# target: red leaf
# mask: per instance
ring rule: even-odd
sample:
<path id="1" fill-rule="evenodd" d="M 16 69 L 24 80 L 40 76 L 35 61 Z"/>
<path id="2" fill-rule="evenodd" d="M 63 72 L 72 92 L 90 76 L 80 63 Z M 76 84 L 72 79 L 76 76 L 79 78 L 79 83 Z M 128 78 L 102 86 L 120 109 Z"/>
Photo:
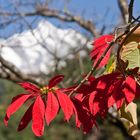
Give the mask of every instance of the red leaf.
<path id="1" fill-rule="evenodd" d="M 49 92 L 48 95 L 46 108 L 45 115 L 47 124 L 49 125 L 52 120 L 54 119 L 58 112 L 59 108 L 59 104 L 55 96 L 52 92 Z"/>
<path id="2" fill-rule="evenodd" d="M 113 97 L 111 96 L 109 97 L 108 98 L 108 103 L 107 104 L 108 108 L 109 108 L 114 105 L 115 101 Z"/>
<path id="3" fill-rule="evenodd" d="M 96 91 L 95 91 L 91 93 L 89 97 L 89 108 L 92 114 L 94 115 L 100 110 L 98 109 L 94 109 L 94 107 L 95 107 L 93 103 L 96 93 Z"/>
<path id="4" fill-rule="evenodd" d="M 32 117 L 32 130 L 36 136 L 42 136 L 44 132 L 44 122 L 45 108 L 44 102 L 42 100 L 40 96 L 38 96 L 33 106 Z"/>
<path id="5" fill-rule="evenodd" d="M 95 123 L 95 118 L 92 116 L 87 108 L 83 107 L 82 102 L 76 98 L 73 98 L 72 100 L 75 106 L 75 108 L 77 113 L 76 116 L 77 114 L 76 119 L 76 125 L 79 129 L 80 125 L 82 125 L 82 130 L 83 128 L 84 133 L 88 133 L 92 128 L 93 126 L 96 122 Z"/>
<path id="6" fill-rule="evenodd" d="M 121 77 L 120 73 L 112 73 L 110 74 L 104 75 L 94 80 L 92 84 L 91 84 L 93 88 L 94 86 L 93 93 L 92 91 L 89 95 L 89 107 L 91 112 L 95 117 L 98 113 L 101 117 L 105 117 L 105 116 L 108 110 L 113 104 L 119 100 L 120 93 L 118 92 L 116 92 L 116 88 L 118 91 L 118 81 L 120 82 L 121 79 Z M 115 98 L 111 95 L 113 94 L 116 98 Z M 118 79 L 118 75 L 120 78 L 120 79 Z M 122 83 L 121 81 L 121 83 L 120 86 Z"/>
<path id="7" fill-rule="evenodd" d="M 124 86 L 123 92 L 125 95 L 126 102 L 129 103 L 133 101 L 135 97 L 136 91 L 136 83 L 135 79 L 130 76 L 128 76 L 125 81 Z"/>
<path id="8" fill-rule="evenodd" d="M 29 99 L 32 95 L 33 94 L 21 94 L 13 98 L 12 102 L 9 106 L 6 112 L 6 117 L 5 115 L 4 122 L 7 127 L 8 121 L 9 120 L 11 115 L 17 111 L 24 103 L 25 101 Z"/>
<path id="9" fill-rule="evenodd" d="M 9 117 L 8 119 L 7 115 L 7 113 L 4 118 L 4 123 L 6 127 L 8 124 Z"/>
<path id="10" fill-rule="evenodd" d="M 101 117 L 105 117 L 106 114 L 108 110 L 107 101 L 108 97 L 107 99 L 106 94 L 100 93 L 98 93 L 96 92 L 93 102 L 93 108 L 92 113 L 95 117 L 97 114 L 100 114 Z"/>
<path id="11" fill-rule="evenodd" d="M 54 87 L 56 85 L 64 79 L 64 75 L 58 75 L 54 77 L 50 80 L 48 85 L 50 89 L 51 88 Z"/>
<path id="12" fill-rule="evenodd" d="M 114 86 L 114 90 L 112 94 L 112 96 L 115 101 L 117 108 L 118 109 L 120 109 L 123 104 L 125 97 L 123 93 L 122 92 L 122 85 L 124 81 L 124 79 L 122 79 L 115 81 L 117 83 L 113 84 L 116 86 Z"/>
<path id="13" fill-rule="evenodd" d="M 140 97 L 140 86 L 137 82 L 136 85 L 136 96 L 135 97 L 136 99 Z"/>
<path id="14" fill-rule="evenodd" d="M 59 90 L 58 90 L 56 91 L 55 91 L 57 95 L 60 105 L 65 116 L 65 119 L 68 121 L 74 112 L 73 108 L 73 104 L 69 97 L 65 94 Z"/>
<path id="15" fill-rule="evenodd" d="M 80 119 L 79 121 L 78 113 L 75 106 L 74 107 L 74 111 L 75 117 L 76 127 L 79 128 L 80 128 L 81 124 Z"/>
<path id="16" fill-rule="evenodd" d="M 40 92 L 40 89 L 36 86 L 28 82 L 22 82 L 18 83 L 20 85 L 27 91 L 31 93 L 36 93 Z"/>
<path id="17" fill-rule="evenodd" d="M 31 120 L 32 118 L 32 112 L 33 104 L 32 104 L 25 113 L 20 121 L 19 125 L 17 129 L 17 131 L 20 131 L 27 127 L 27 126 Z"/>
<path id="18" fill-rule="evenodd" d="M 94 48 L 93 49 L 91 52 L 90 56 L 93 60 L 94 58 L 94 66 L 95 66 L 97 62 L 104 52 L 108 46 L 110 42 L 114 39 L 114 36 L 110 35 L 104 35 L 96 39 L 93 43 Z M 105 66 L 108 62 L 110 56 L 111 50 L 111 48 L 104 57 L 101 62 L 99 66 L 97 67 L 99 68 Z"/>

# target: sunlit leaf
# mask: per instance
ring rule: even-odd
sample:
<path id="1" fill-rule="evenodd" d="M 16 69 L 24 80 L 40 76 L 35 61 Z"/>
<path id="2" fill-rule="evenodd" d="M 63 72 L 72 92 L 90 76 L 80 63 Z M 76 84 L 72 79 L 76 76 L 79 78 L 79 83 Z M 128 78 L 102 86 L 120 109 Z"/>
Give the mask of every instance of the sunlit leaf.
<path id="1" fill-rule="evenodd" d="M 122 48 L 121 55 L 121 59 L 126 62 L 128 59 L 128 68 L 131 68 L 140 67 L 140 55 L 139 42 L 139 38 L 136 36 L 132 36 L 127 39 L 129 40 L 127 40 Z"/>

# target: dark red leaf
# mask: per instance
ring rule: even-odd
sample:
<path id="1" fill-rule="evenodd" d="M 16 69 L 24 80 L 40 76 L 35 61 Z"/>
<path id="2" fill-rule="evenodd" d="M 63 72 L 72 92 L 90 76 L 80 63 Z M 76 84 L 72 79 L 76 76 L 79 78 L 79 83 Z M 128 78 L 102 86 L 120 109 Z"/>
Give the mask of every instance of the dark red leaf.
<path id="1" fill-rule="evenodd" d="M 72 98 L 72 100 L 74 104 L 77 114 L 75 115 L 77 115 L 76 118 L 77 116 L 76 121 L 76 126 L 79 128 L 81 124 L 84 133 L 88 133 L 92 128 L 95 124 L 96 123 L 95 119 L 90 113 L 88 109 L 83 106 L 81 101 L 80 101 L 76 98 Z"/>
<path id="2" fill-rule="evenodd" d="M 81 124 L 80 119 L 79 121 L 78 113 L 75 106 L 72 108 L 74 108 L 75 120 L 77 129 L 78 128 L 80 128 Z"/>
<path id="3" fill-rule="evenodd" d="M 140 97 L 140 86 L 137 82 L 136 85 L 136 96 L 135 97 L 136 99 Z"/>
<path id="4" fill-rule="evenodd" d="M 6 112 L 6 117 L 5 115 L 4 122 L 6 126 L 8 124 L 8 120 L 9 120 L 11 115 L 17 111 L 24 103 L 26 101 L 33 95 L 31 94 L 21 94 L 13 98 L 12 102 L 9 106 Z"/>
<path id="5" fill-rule="evenodd" d="M 65 119 L 68 121 L 73 114 L 74 112 L 73 108 L 73 104 L 69 97 L 65 94 L 59 90 L 54 91 L 56 92 L 60 105 L 65 116 Z"/>
<path id="6" fill-rule="evenodd" d="M 94 58 L 94 66 L 95 66 L 100 57 L 101 57 L 111 41 L 113 41 L 114 37 L 115 36 L 109 35 L 104 35 L 96 39 L 93 43 L 94 48 L 93 49 L 91 52 L 90 56 L 93 60 Z M 110 56 L 111 50 L 111 48 L 104 57 L 101 62 L 99 66 L 97 67 L 99 68 L 105 66 L 108 62 Z"/>
<path id="7" fill-rule="evenodd" d="M 36 86 L 35 85 L 28 82 L 21 82 L 17 84 L 21 85 L 26 91 L 27 91 L 31 93 L 39 93 L 40 91 L 40 89 Z"/>
<path id="8" fill-rule="evenodd" d="M 31 120 L 32 118 L 32 113 L 33 103 L 27 110 L 20 121 L 19 125 L 17 129 L 17 131 L 20 131 L 27 127 L 27 126 Z"/>
<path id="9" fill-rule="evenodd" d="M 64 75 L 58 75 L 54 77 L 50 80 L 48 85 L 50 89 L 51 88 L 54 87 L 56 85 L 64 79 Z"/>
<path id="10" fill-rule="evenodd" d="M 52 92 L 49 92 L 48 94 L 46 108 L 45 115 L 47 124 L 49 125 L 51 121 L 55 118 L 58 112 L 59 108 L 59 104 L 56 97 L 55 96 Z"/>
<path id="11" fill-rule="evenodd" d="M 4 123 L 6 127 L 8 124 L 9 117 L 8 119 L 7 115 L 7 113 L 4 118 Z"/>
<path id="12" fill-rule="evenodd" d="M 33 106 L 32 115 L 32 130 L 36 136 L 42 136 L 44 132 L 44 122 L 45 108 L 44 102 L 42 100 L 40 96 L 38 96 Z"/>
<path id="13" fill-rule="evenodd" d="M 114 82 L 116 83 L 113 85 L 115 85 L 114 88 L 112 95 L 112 96 L 115 101 L 117 108 L 118 109 L 120 109 L 123 104 L 123 103 L 125 99 L 125 97 L 122 91 L 122 87 L 124 80 L 125 79 L 120 79 Z"/>
<path id="14" fill-rule="evenodd" d="M 95 116 L 97 114 L 97 112 L 99 112 L 99 107 L 98 104 L 94 102 L 94 100 L 97 92 L 95 91 L 90 94 L 90 96 L 89 96 L 89 108 L 91 112 Z M 93 102 L 94 102 L 94 103 Z"/>
<path id="15" fill-rule="evenodd" d="M 122 84 L 123 83 L 119 81 L 124 81 L 123 80 L 120 73 L 113 73 L 109 74 L 101 76 L 93 81 L 93 83 L 91 84 L 93 88 L 93 93 L 92 91 L 89 95 L 89 107 L 91 112 L 95 117 L 98 113 L 101 117 L 105 117 L 108 110 L 115 102 L 120 102 L 117 100 L 121 99 L 118 97 L 121 97 L 119 92 L 117 92 L 118 88 L 120 88 Z M 119 85 L 118 83 L 119 82 Z M 124 99 L 124 96 L 123 97 Z"/>

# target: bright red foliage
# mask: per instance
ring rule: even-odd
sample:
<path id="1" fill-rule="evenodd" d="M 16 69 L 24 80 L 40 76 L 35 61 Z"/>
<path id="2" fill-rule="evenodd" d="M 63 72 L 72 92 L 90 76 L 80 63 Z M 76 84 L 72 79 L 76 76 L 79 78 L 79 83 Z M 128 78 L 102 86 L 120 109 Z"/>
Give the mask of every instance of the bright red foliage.
<path id="1" fill-rule="evenodd" d="M 113 41 L 114 37 L 115 36 L 109 35 L 104 35 L 100 37 L 96 39 L 95 39 L 92 45 L 93 45 L 93 50 L 91 52 L 90 56 L 92 59 L 93 61 L 94 59 L 94 63 L 93 65 L 95 66 L 97 62 L 104 52 L 108 46 L 111 41 Z M 110 57 L 111 49 L 110 49 L 104 57 L 100 63 L 98 67 L 99 68 L 100 68 L 106 65 L 107 64 Z"/>
<path id="2" fill-rule="evenodd" d="M 44 132 L 44 120 L 45 110 L 45 106 L 43 101 L 41 97 L 39 96 L 38 96 L 35 101 L 34 106 L 33 104 L 32 115 L 32 130 L 36 136 L 42 136 L 42 135 Z"/>
<path id="3" fill-rule="evenodd" d="M 57 114 L 59 109 L 59 105 L 58 101 L 56 97 L 53 93 L 49 92 L 51 93 L 48 93 L 47 101 L 46 106 L 45 117 L 46 115 L 46 123 L 49 125 L 51 121 L 55 118 Z"/>
<path id="4" fill-rule="evenodd" d="M 118 110 L 119 109 L 120 109 L 124 101 L 128 104 L 134 100 L 136 98 L 140 96 L 140 89 L 138 84 L 135 80 L 134 76 L 130 75 L 126 76 L 126 78 L 124 78 L 122 74 L 117 72 L 115 72 L 110 74 L 104 75 L 94 80 L 92 84 L 91 84 L 94 89 L 92 92 L 87 95 L 89 98 L 89 107 L 91 112 L 94 116 L 98 115 L 102 117 L 104 117 L 108 111 L 109 108 L 115 104 L 116 104 Z"/>
<path id="5" fill-rule="evenodd" d="M 6 114 L 4 120 L 5 125 L 7 125 L 11 115 L 17 111 L 25 102 L 29 100 L 31 101 L 31 105 L 30 106 L 25 113 L 20 122 L 17 130 L 20 131 L 24 129 L 28 124 L 30 121 L 31 119 L 32 121 L 32 130 L 36 136 L 42 136 L 44 132 L 44 118 L 46 118 L 46 122 L 49 126 L 50 123 L 56 116 L 60 107 L 61 107 L 63 112 L 65 116 L 65 120 L 69 121 L 69 120 L 74 113 L 74 108 L 75 110 L 73 103 L 67 95 L 62 91 L 56 87 L 55 86 L 65 77 L 62 75 L 58 75 L 50 80 L 49 84 L 41 89 L 36 86 L 32 84 L 27 82 L 19 83 L 24 89 L 30 93 L 28 94 L 21 94 L 13 98 L 13 99 L 6 112 Z"/>
<path id="6" fill-rule="evenodd" d="M 27 127 L 30 121 L 32 121 L 32 129 L 33 133 L 37 136 L 42 136 L 44 132 L 44 122 L 45 120 L 48 126 L 54 119 L 57 115 L 60 108 L 64 114 L 64 120 L 69 121 L 72 115 L 75 114 L 76 126 L 78 128 L 82 128 L 84 133 L 88 133 L 96 124 L 96 119 L 98 116 L 103 118 L 107 115 L 108 109 L 115 104 L 118 110 L 122 107 L 123 103 L 128 104 L 132 102 L 132 101 L 140 96 L 140 86 L 138 83 L 140 80 L 139 68 L 124 70 L 124 75 L 118 70 L 110 74 L 103 75 L 97 78 L 91 76 L 87 79 L 87 82 L 82 84 L 76 91 L 74 90 L 77 86 L 77 85 L 67 88 L 59 88 L 55 86 L 64 79 L 64 75 L 58 75 L 52 78 L 49 82 L 47 86 L 40 88 L 28 82 L 19 83 L 29 94 L 21 94 L 14 97 L 6 112 L 4 120 L 6 127 L 10 118 L 25 102 L 30 101 L 30 105 L 29 107 L 21 119 L 17 130 L 20 131 Z M 113 42 L 114 36 L 110 35 L 104 35 L 94 41 L 93 44 L 94 47 L 90 55 L 94 62 L 94 66 L 96 65 L 99 59 L 103 54 L 111 41 Z M 98 67 L 99 68 L 105 66 L 108 62 L 110 56 L 111 48 L 104 57 Z M 77 93 L 75 96 L 70 97 L 73 90 Z M 70 93 L 69 96 L 65 93 Z"/>
<path id="7" fill-rule="evenodd" d="M 96 121 L 95 117 L 91 114 L 87 106 L 84 105 L 83 102 L 82 96 L 78 94 L 78 95 L 75 96 L 72 100 L 75 106 L 76 111 L 75 115 L 76 113 L 76 124 L 77 128 L 80 128 L 81 125 L 82 128 L 84 133 L 88 133 L 92 128 L 95 124 L 96 126 Z"/>
<path id="8" fill-rule="evenodd" d="M 132 69 L 126 71 L 126 77 L 122 76 L 124 75 L 120 73 L 122 72 L 112 72 L 114 73 L 104 75 L 97 78 L 89 78 L 87 83 L 83 84 L 77 91 L 78 94 L 80 98 L 78 98 L 79 101 L 76 100 L 74 103 L 76 108 L 77 108 L 77 113 L 79 108 L 86 108 L 87 111 L 91 110 L 90 111 L 90 112 L 95 119 L 98 115 L 99 116 L 103 118 L 105 117 L 107 113 L 109 108 L 116 104 L 118 110 L 119 109 L 120 109 L 124 102 L 128 104 L 140 96 L 140 87 L 138 83 L 136 82 L 135 75 L 137 75 L 138 69 Z"/>

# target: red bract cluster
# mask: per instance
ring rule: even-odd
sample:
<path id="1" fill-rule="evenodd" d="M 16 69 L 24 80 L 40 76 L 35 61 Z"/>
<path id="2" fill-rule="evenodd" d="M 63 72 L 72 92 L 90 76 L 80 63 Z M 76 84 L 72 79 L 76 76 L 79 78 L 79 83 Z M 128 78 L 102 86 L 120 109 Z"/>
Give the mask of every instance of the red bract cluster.
<path id="1" fill-rule="evenodd" d="M 114 36 L 110 35 L 104 35 L 100 37 L 96 39 L 95 39 L 92 45 L 93 45 L 93 50 L 91 52 L 90 56 L 93 61 L 94 59 L 94 61 L 93 65 L 95 66 L 100 57 L 101 57 L 106 49 L 109 45 L 112 40 L 113 42 Z M 109 49 L 109 50 L 100 63 L 98 67 L 99 68 L 104 66 L 108 63 L 111 51 L 111 49 Z"/>
<path id="2" fill-rule="evenodd" d="M 65 120 L 69 121 L 69 120 L 73 114 L 75 109 L 73 104 L 72 102 L 66 94 L 64 93 L 57 87 L 55 86 L 65 77 L 62 75 L 58 75 L 50 80 L 48 85 L 42 88 L 38 88 L 38 87 L 32 84 L 27 82 L 19 83 L 27 92 L 28 90 L 28 94 L 21 94 L 13 98 L 13 99 L 6 112 L 6 117 L 5 115 L 4 122 L 7 127 L 8 121 L 9 120 L 12 114 L 14 114 L 23 104 L 29 100 L 31 103 L 31 104 L 25 113 L 20 121 L 19 125 L 17 130 L 20 131 L 24 129 L 32 119 L 32 130 L 36 136 L 40 136 L 43 135 L 44 131 L 44 119 L 46 119 L 46 123 L 49 125 L 51 121 L 55 118 L 58 113 L 60 106 L 65 116 Z"/>
<path id="3" fill-rule="evenodd" d="M 95 118 L 91 113 L 87 106 L 83 104 L 83 97 L 81 93 L 81 95 L 80 94 L 76 95 L 76 96 L 72 98 L 72 100 L 75 106 L 76 112 L 77 113 L 76 116 L 76 125 L 79 129 L 81 127 L 84 133 L 88 133 L 92 128 L 95 124 L 96 126 L 96 120 Z"/>
<path id="4" fill-rule="evenodd" d="M 83 97 L 83 99 L 82 103 L 87 106 L 88 109 L 89 107 L 90 112 L 95 118 L 98 116 L 102 117 L 103 118 L 105 117 L 107 113 L 109 108 L 116 104 L 117 109 L 120 109 L 124 102 L 127 104 L 128 104 L 140 96 L 140 87 L 135 78 L 135 74 L 136 69 L 132 70 L 129 70 L 125 72 L 128 73 L 125 78 L 120 72 L 115 72 L 110 74 L 104 75 L 91 81 L 90 82 L 90 83 L 82 85 L 80 89 L 79 88 L 79 93 L 81 93 Z M 88 105 L 87 103 L 88 101 Z"/>
<path id="5" fill-rule="evenodd" d="M 124 71 L 122 75 L 121 71 L 116 67 L 116 71 L 96 78 L 92 76 L 89 76 L 93 71 L 86 76 L 84 80 L 88 82 L 84 83 L 81 82 L 80 87 L 76 88 L 77 84 L 69 88 L 58 88 L 56 85 L 63 80 L 64 76 L 60 75 L 56 76 L 50 80 L 48 85 L 40 88 L 30 83 L 26 82 L 18 83 L 29 93 L 25 94 L 21 94 L 14 97 L 6 112 L 4 122 L 7 127 L 9 118 L 10 119 L 11 115 L 15 113 L 25 102 L 29 101 L 29 107 L 21 119 L 17 130 L 20 131 L 24 129 L 32 119 L 32 130 L 35 135 L 39 136 L 43 135 L 44 131 L 44 121 L 45 119 L 48 126 L 54 119 L 58 113 L 60 108 L 61 108 L 64 114 L 66 122 L 67 120 L 68 122 L 72 115 L 75 115 L 76 127 L 80 128 L 81 127 L 85 133 L 89 132 L 96 123 L 96 118 L 99 117 L 104 118 L 108 111 L 108 109 L 115 104 L 118 110 L 121 108 L 124 103 L 127 104 L 131 103 L 132 101 L 140 96 L 140 86 L 138 83 L 140 80 L 139 68 L 129 69 L 125 70 L 127 66 L 122 66 Z M 94 59 L 94 66 L 96 65 L 99 59 L 104 53 L 109 45 L 109 42 L 113 41 L 114 37 L 111 35 L 105 35 L 97 39 L 93 42 L 94 47 L 91 53 L 91 58 Z M 98 68 L 105 66 L 108 62 L 110 55 L 111 49 L 110 49 L 103 58 Z M 76 96 L 72 96 L 74 91 Z"/>

